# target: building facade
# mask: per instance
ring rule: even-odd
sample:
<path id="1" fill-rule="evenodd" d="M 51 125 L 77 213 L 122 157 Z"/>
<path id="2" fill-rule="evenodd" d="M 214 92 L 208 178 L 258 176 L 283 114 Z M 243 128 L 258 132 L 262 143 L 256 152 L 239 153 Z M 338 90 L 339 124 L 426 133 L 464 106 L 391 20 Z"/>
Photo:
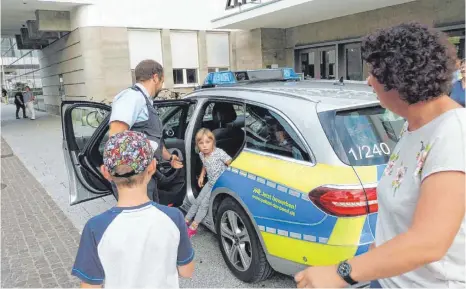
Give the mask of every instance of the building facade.
<path id="1" fill-rule="evenodd" d="M 230 6 L 219 7 L 219 17 L 213 20 L 213 27 L 219 28 L 242 29 L 234 33 L 233 42 L 237 69 L 247 69 L 266 68 L 274 65 L 293 67 L 308 78 L 329 79 L 337 79 L 364 80 L 367 76 L 367 70 L 361 58 L 361 37 L 377 29 L 405 22 L 416 21 L 438 28 L 450 36 L 450 41 L 457 47 L 458 57 L 464 58 L 465 20 L 465 0 L 407 0 L 375 1 L 359 0 L 337 1 L 305 0 L 288 0 L 238 1 L 226 1 Z"/>
<path id="2" fill-rule="evenodd" d="M 112 99 L 117 93 L 135 82 L 134 69 L 139 61 L 149 58 L 159 61 L 165 68 L 165 88 L 186 93 L 202 82 L 208 72 L 225 70 L 254 69 L 288 66 L 303 74 L 306 78 L 364 80 L 368 73 L 361 57 L 361 37 L 376 29 L 414 20 L 433 26 L 446 32 L 457 49 L 459 57 L 464 58 L 465 20 L 465 0 L 339 0 L 330 2 L 326 0 L 149 0 L 118 1 L 106 0 L 24 0 L 20 6 L 17 0 L 2 0 L 1 83 L 11 92 L 23 89 L 26 84 L 31 87 L 38 99 L 37 108 L 53 113 L 59 113 L 61 100 L 87 100 L 100 101 Z"/>
<path id="3" fill-rule="evenodd" d="M 164 87 L 179 92 L 187 92 L 203 81 L 208 72 L 234 68 L 231 62 L 230 31 L 210 29 L 210 16 L 192 14 L 196 7 L 192 1 L 184 0 L 164 1 L 119 1 L 120 6 L 109 0 L 100 0 L 83 4 L 77 0 L 67 6 L 65 10 L 41 10 L 40 3 L 36 3 L 33 14 L 23 21 L 26 25 L 21 24 L 15 32 L 14 27 L 6 31 L 2 28 L 2 60 L 3 72 L 2 85 L 11 91 L 20 90 L 27 84 L 33 89 L 38 98 L 37 109 L 58 114 L 61 100 L 88 100 L 97 101 L 110 100 L 121 90 L 135 83 L 134 69 L 142 59 L 153 59 L 164 65 Z M 57 5 L 54 9 L 64 9 Z M 2 17 L 6 10 L 2 9 Z"/>

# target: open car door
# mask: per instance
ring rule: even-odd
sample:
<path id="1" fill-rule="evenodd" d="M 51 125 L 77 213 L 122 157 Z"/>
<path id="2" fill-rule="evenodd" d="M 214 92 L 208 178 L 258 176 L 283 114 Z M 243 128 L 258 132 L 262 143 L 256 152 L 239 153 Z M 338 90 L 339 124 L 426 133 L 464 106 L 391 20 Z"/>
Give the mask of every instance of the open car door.
<path id="1" fill-rule="evenodd" d="M 100 166 L 103 162 L 102 156 L 103 146 L 106 140 L 104 138 L 109 136 L 106 134 L 111 108 L 109 105 L 101 103 L 77 101 L 63 101 L 61 107 L 61 112 L 63 139 L 62 149 L 64 153 L 65 163 L 69 180 L 70 196 L 70 205 L 75 205 L 79 203 L 106 196 L 112 194 L 111 185 L 100 173 Z"/>
<path id="2" fill-rule="evenodd" d="M 157 173 L 159 177 L 158 183 L 159 197 L 160 203 L 164 205 L 169 205 L 177 207 L 182 205 L 186 192 L 187 183 L 186 176 L 186 169 L 191 167 L 187 162 L 186 153 L 190 148 L 187 150 L 186 145 L 192 145 L 185 141 L 187 129 L 196 105 L 196 101 L 189 99 L 177 99 L 175 100 L 154 101 L 154 107 L 156 108 L 163 125 L 163 134 L 164 144 L 166 148 L 171 154 L 176 154 L 182 160 L 184 167 L 177 170 L 172 168 L 169 162 L 163 160 L 157 164 Z"/>

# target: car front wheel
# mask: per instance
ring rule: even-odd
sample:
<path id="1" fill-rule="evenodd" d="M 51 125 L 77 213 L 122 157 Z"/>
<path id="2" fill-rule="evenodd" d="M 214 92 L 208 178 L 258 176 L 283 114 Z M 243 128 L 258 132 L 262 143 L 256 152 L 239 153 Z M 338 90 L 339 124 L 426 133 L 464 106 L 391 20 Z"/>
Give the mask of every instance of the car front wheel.
<path id="1" fill-rule="evenodd" d="M 267 260 L 264 252 L 253 226 L 247 214 L 236 201 L 231 198 L 226 198 L 220 205 L 216 217 L 216 227 L 217 237 L 222 255 L 230 270 L 237 278 L 245 282 L 252 283 L 268 279 L 273 274 L 273 270 Z"/>

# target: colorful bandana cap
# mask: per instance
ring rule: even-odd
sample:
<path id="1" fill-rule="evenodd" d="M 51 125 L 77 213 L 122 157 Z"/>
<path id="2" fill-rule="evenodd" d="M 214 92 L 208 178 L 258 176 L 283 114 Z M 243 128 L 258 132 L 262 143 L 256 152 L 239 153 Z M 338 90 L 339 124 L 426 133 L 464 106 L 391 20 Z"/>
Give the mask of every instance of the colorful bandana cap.
<path id="1" fill-rule="evenodd" d="M 127 177 L 141 173 L 147 168 L 154 158 L 154 151 L 149 141 L 143 133 L 131 131 L 123 131 L 125 132 L 117 133 L 109 138 L 105 145 L 103 159 L 104 164 L 112 175 Z M 135 171 L 123 175 L 116 175 L 115 168 L 122 165 L 130 166 Z"/>

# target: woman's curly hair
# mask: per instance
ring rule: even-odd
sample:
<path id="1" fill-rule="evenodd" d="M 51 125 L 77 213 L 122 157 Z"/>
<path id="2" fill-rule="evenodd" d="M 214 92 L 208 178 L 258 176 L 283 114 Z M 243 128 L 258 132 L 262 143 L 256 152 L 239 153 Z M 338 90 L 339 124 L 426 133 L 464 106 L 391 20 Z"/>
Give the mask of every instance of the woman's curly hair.
<path id="1" fill-rule="evenodd" d="M 454 48 L 448 41 L 446 35 L 418 23 L 408 23 L 380 30 L 365 37 L 362 42 L 362 50 L 363 58 L 370 66 L 370 72 L 384 87 L 386 91 L 396 89 L 403 100 L 410 104 L 428 100 L 448 93 L 451 85 L 456 59 Z"/>

